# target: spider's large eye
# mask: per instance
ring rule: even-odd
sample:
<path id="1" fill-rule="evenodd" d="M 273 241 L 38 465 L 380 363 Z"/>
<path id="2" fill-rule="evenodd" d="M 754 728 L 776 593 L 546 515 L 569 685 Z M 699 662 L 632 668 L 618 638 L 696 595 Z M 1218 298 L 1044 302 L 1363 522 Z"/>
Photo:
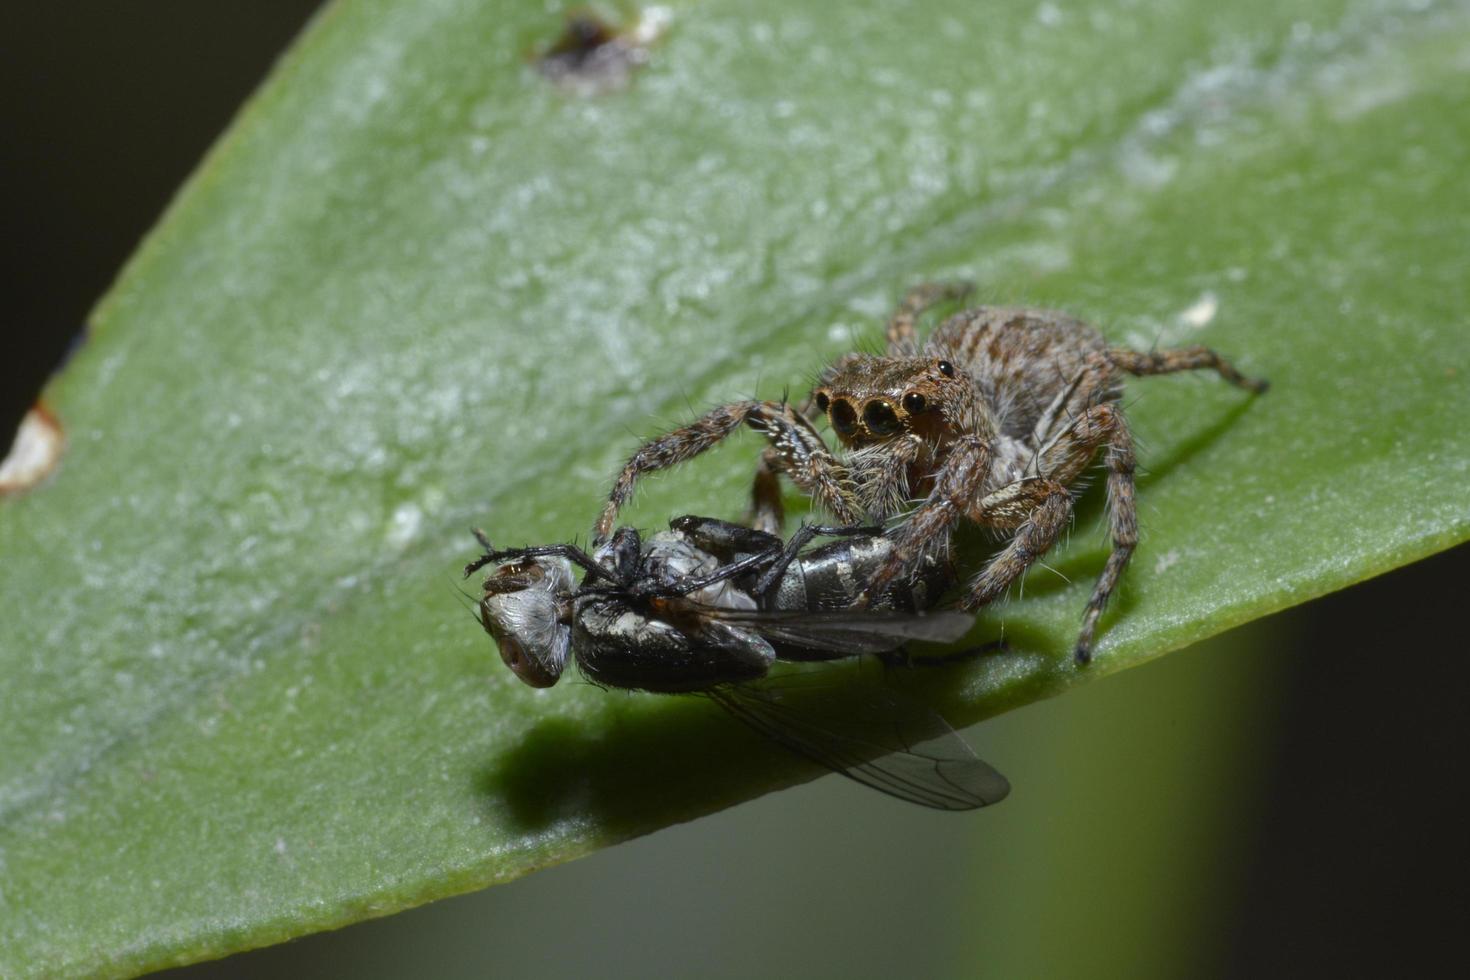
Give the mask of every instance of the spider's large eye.
<path id="1" fill-rule="evenodd" d="M 944 360 L 940 360 L 937 365 L 937 369 L 945 376 L 951 378 L 955 378 L 955 369 L 951 362 Z"/>
<path id="2" fill-rule="evenodd" d="M 852 434 L 857 428 L 857 415 L 851 404 L 844 399 L 839 399 L 831 403 L 829 418 L 833 427 L 839 434 L 844 436 Z"/>
<path id="3" fill-rule="evenodd" d="M 927 400 L 923 394 L 916 392 L 910 392 L 905 394 L 902 400 L 902 405 L 905 411 L 911 415 L 915 415 L 923 412 L 927 406 Z"/>
<path id="4" fill-rule="evenodd" d="M 827 412 L 830 402 L 830 398 L 826 392 L 818 391 L 814 397 L 814 402 L 818 410 L 824 413 Z"/>
<path id="5" fill-rule="evenodd" d="M 877 435 L 887 435 L 898 431 L 902 427 L 893 408 L 885 402 L 875 400 L 867 403 L 864 408 L 863 417 L 864 422 L 869 431 Z"/>

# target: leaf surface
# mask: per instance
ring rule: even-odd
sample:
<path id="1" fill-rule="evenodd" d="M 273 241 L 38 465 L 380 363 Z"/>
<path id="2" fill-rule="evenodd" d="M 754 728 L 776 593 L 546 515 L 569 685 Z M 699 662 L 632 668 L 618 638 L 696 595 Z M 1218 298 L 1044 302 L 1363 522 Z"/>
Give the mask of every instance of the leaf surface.
<path id="1" fill-rule="evenodd" d="M 984 301 L 1066 308 L 1134 347 L 1209 343 L 1275 385 L 1259 400 L 1204 377 L 1132 383 L 1127 404 L 1142 449 L 1142 543 L 1086 672 L 1066 657 L 1106 547 L 1099 491 L 1088 496 L 1069 542 L 981 627 L 1014 651 L 920 680 L 958 722 L 979 721 L 1470 538 L 1470 337 L 1464 246 L 1470 229 L 1470 10 L 1463 3 L 1333 2 L 1083 6 L 866 2 L 832 8 L 764 0 L 671 4 L 668 27 L 627 89 L 581 98 L 547 83 L 525 60 L 559 29 L 538 5 L 448 0 L 343 0 L 324 9 L 202 166 L 94 314 L 89 338 L 46 393 L 69 441 L 59 469 L 42 487 L 0 501 L 0 671 L 0 974 L 128 974 L 265 944 L 492 884 L 813 775 L 697 700 L 518 686 L 454 594 L 474 523 L 509 545 L 585 535 L 614 470 L 638 441 L 718 400 L 799 390 L 828 358 L 878 337 L 878 323 L 907 285 L 924 278 L 973 277 Z M 739 516 L 757 444 L 750 435 L 649 486 L 629 518 L 646 527 L 683 512 Z"/>

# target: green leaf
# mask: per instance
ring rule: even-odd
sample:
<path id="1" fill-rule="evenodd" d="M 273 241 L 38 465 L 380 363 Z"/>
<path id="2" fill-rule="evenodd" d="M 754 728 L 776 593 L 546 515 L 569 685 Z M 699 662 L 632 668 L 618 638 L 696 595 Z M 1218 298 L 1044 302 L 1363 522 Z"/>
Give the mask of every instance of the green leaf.
<path id="1" fill-rule="evenodd" d="M 907 284 L 930 277 L 974 277 L 985 300 L 1066 308 L 1132 345 L 1210 343 L 1275 384 L 1258 400 L 1204 377 L 1137 381 L 1127 402 L 1143 451 L 1142 542 L 1090 669 L 1076 670 L 1066 656 L 1106 546 L 1093 493 L 1067 546 L 987 620 L 1017 651 L 922 681 L 958 721 L 978 721 L 1470 538 L 1465 172 L 1470 169 L 1470 14 L 1463 4 L 1363 0 L 1291 5 L 1186 1 L 1149 7 L 863 2 L 833 8 L 765 0 L 673 4 L 669 27 L 627 89 L 582 97 L 549 84 L 525 60 L 559 29 L 540 6 L 460 0 L 344 0 L 325 9 L 192 180 L 94 315 L 89 339 L 46 393 L 69 441 L 58 471 L 40 487 L 0 500 L 0 671 L 0 974 L 127 974 L 257 946 L 485 886 L 809 777 L 814 773 L 695 700 L 518 686 L 453 592 L 476 523 L 504 543 L 560 541 L 587 530 L 613 471 L 638 440 L 718 399 L 797 388 L 828 358 L 877 336 L 877 322 Z M 757 443 L 749 435 L 650 486 L 629 518 L 650 527 L 679 512 L 739 515 Z"/>

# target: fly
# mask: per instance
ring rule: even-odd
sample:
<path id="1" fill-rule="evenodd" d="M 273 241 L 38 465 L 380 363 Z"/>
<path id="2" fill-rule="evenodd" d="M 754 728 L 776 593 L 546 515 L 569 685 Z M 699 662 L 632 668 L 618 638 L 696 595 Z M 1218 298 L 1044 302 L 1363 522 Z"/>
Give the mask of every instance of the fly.
<path id="1" fill-rule="evenodd" d="M 870 654 L 891 657 L 909 641 L 955 642 L 968 632 L 974 616 L 957 611 L 930 611 L 955 576 L 946 558 L 927 557 L 913 576 L 886 588 L 866 609 L 851 608 L 852 598 L 891 555 L 893 545 L 876 528 L 804 527 L 788 542 L 768 533 L 708 518 L 687 516 L 645 541 L 634 528 L 623 527 L 591 555 L 572 544 L 496 550 L 482 532 L 475 532 L 486 553 L 466 567 L 466 576 L 492 563 L 501 566 L 485 580 L 479 606 L 481 622 L 496 641 L 505 664 L 523 681 L 535 687 L 553 686 L 573 659 L 584 676 L 599 686 L 664 693 L 701 693 L 756 731 L 801 756 L 889 795 L 938 809 L 965 810 L 996 803 L 1010 791 L 1006 779 L 978 757 L 937 712 L 887 686 L 854 685 L 829 668 L 771 674 L 777 661 L 835 661 Z M 838 539 L 804 552 L 817 535 Z"/>

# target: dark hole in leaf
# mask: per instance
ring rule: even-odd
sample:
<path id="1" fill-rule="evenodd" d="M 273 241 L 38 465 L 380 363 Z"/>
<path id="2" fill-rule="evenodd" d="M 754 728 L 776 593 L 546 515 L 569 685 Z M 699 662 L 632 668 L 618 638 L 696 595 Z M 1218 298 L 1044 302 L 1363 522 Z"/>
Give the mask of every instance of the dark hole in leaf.
<path id="1" fill-rule="evenodd" d="M 661 33 L 665 21 L 660 8 L 657 16 L 650 16 L 653 11 L 646 11 L 635 24 L 617 28 L 591 9 L 581 8 L 567 13 L 561 34 L 553 44 L 535 58 L 535 64 L 542 75 L 571 92 L 581 95 L 592 95 L 623 88 L 629 83 L 633 70 L 647 62 L 647 45 Z"/>

